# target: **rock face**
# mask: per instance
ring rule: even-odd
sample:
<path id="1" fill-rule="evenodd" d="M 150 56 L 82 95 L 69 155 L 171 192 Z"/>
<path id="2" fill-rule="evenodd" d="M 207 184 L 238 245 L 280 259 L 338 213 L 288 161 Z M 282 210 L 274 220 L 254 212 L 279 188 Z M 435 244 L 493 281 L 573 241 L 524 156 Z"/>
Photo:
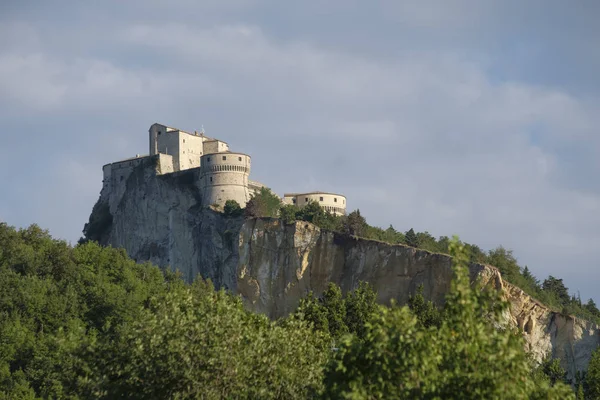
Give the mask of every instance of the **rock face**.
<path id="1" fill-rule="evenodd" d="M 111 215 L 110 222 L 92 234 L 103 244 L 125 248 L 130 256 L 139 261 L 150 261 L 162 267 L 175 267 L 182 272 L 186 280 L 191 281 L 198 275 L 212 280 L 217 287 L 222 287 L 241 295 L 248 308 L 274 318 L 291 313 L 309 290 L 319 295 L 329 282 L 335 282 L 345 291 L 355 288 L 361 280 L 371 283 L 377 292 L 379 302 L 388 303 L 393 299 L 403 305 L 420 284 L 424 286 L 424 297 L 442 305 L 452 278 L 451 257 L 400 245 L 391 245 L 375 241 L 348 237 L 320 229 L 311 223 L 301 222 L 286 225 L 277 219 L 260 219 L 228 218 L 208 208 L 203 208 L 197 183 L 199 178 L 194 170 L 160 176 L 155 174 L 155 165 L 150 162 L 136 168 L 127 180 L 127 187 Z M 528 349 L 539 359 L 550 353 L 559 358 L 571 377 L 578 370 L 586 369 L 591 353 L 600 344 L 598 327 L 586 321 L 554 312 L 501 278 L 499 271 L 489 266 L 474 264 L 469 267 L 472 279 L 478 278 L 499 288 L 511 305 L 509 322 L 523 330 Z M 101 196 L 89 221 L 99 219 L 94 215 L 111 199 Z"/>

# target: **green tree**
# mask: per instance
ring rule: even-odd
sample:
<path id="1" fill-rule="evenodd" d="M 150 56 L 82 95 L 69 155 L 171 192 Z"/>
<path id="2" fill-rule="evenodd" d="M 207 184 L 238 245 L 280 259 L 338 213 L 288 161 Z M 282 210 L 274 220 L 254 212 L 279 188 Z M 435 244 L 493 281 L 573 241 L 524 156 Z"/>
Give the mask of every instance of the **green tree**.
<path id="1" fill-rule="evenodd" d="M 489 251 L 487 257 L 487 263 L 499 269 L 504 278 L 511 282 L 517 280 L 520 275 L 520 269 L 518 265 L 517 261 L 513 254 L 512 250 L 508 250 L 501 246 Z"/>
<path id="2" fill-rule="evenodd" d="M 586 395 L 588 399 L 600 399 L 600 348 L 598 348 L 593 352 L 589 363 L 587 372 L 585 378 L 588 388 Z"/>
<path id="3" fill-rule="evenodd" d="M 230 199 L 226 201 L 223 209 L 223 213 L 225 216 L 232 217 L 237 217 L 242 215 L 243 211 L 238 202 Z"/>
<path id="4" fill-rule="evenodd" d="M 593 315 L 597 317 L 600 317 L 600 311 L 597 307 L 596 304 L 593 299 L 590 298 L 586 304 L 584 306 L 585 309 Z"/>
<path id="5" fill-rule="evenodd" d="M 439 328 L 441 326 L 442 318 L 442 314 L 431 301 L 426 301 L 423 295 L 423 285 L 419 285 L 416 294 L 413 296 L 409 296 L 408 306 L 416 317 L 419 323 L 426 328 L 431 327 L 435 327 Z"/>
<path id="6" fill-rule="evenodd" d="M 303 399 L 320 390 L 322 369 L 327 357 L 325 337 L 309 329 L 304 321 L 288 320 L 281 324 L 273 323 L 264 316 L 245 311 L 240 300 L 222 291 L 215 292 L 210 285 L 198 281 L 192 288 L 179 289 L 152 300 L 150 307 L 134 322 L 123 327 L 121 334 L 115 340 L 86 343 L 82 350 L 93 362 L 85 394 L 90 397 L 100 396 L 110 398 L 222 398 Z"/>
<path id="7" fill-rule="evenodd" d="M 309 203 L 300 209 L 297 213 L 297 219 L 304 221 L 310 222 L 318 225 L 324 217 L 325 212 L 318 202 L 314 201 L 310 201 Z"/>
<path id="8" fill-rule="evenodd" d="M 283 205 L 280 209 L 279 215 L 282 220 L 284 224 L 290 224 L 296 221 L 297 219 L 297 215 L 299 210 L 298 207 L 292 204 L 285 204 L 287 205 Z"/>
<path id="9" fill-rule="evenodd" d="M 344 320 L 347 327 L 348 332 L 355 334 L 360 339 L 364 339 L 366 332 L 366 324 L 370 322 L 377 309 L 376 299 L 377 295 L 369 283 L 361 281 L 358 287 L 348 293 L 344 301 L 345 311 L 345 316 Z"/>
<path id="10" fill-rule="evenodd" d="M 246 216 L 253 217 L 277 217 L 281 206 L 281 199 L 268 188 L 263 187 L 257 192 L 252 194 L 250 199 L 246 205 L 245 212 Z"/>
<path id="11" fill-rule="evenodd" d="M 565 306 L 570 303 L 570 297 L 568 293 L 568 288 L 564 284 L 562 279 L 560 279 L 550 276 L 542 283 L 542 288 L 544 291 L 554 295 L 561 305 Z"/>
<path id="12" fill-rule="evenodd" d="M 343 221 L 342 226 L 342 232 L 349 235 L 359 236 L 363 236 L 368 226 L 365 219 L 361 214 L 359 208 L 346 216 Z"/>
<path id="13" fill-rule="evenodd" d="M 419 244 L 419 239 L 412 227 L 405 234 L 405 241 L 408 246 L 415 247 L 419 247 L 420 243 Z"/>

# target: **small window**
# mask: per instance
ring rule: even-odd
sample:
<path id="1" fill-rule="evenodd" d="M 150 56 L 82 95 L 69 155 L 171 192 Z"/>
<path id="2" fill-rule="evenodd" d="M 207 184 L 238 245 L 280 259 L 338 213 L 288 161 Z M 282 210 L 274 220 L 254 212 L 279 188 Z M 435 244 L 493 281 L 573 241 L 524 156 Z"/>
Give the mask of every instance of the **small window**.
<path id="1" fill-rule="evenodd" d="M 225 160 L 226 160 L 226 156 L 223 156 L 222 159 Z"/>
<path id="2" fill-rule="evenodd" d="M 209 156 L 207 159 L 207 162 L 210 162 L 211 160 L 211 159 Z"/>
<path id="3" fill-rule="evenodd" d="M 213 182 L 213 178 L 211 176 L 210 178 L 210 182 Z"/>
<path id="4" fill-rule="evenodd" d="M 308 198 L 306 196 L 305 201 L 306 202 L 308 202 Z"/>
<path id="5" fill-rule="evenodd" d="M 242 161 L 242 157 L 238 157 L 239 161 Z"/>
<path id="6" fill-rule="evenodd" d="M 322 202 L 323 201 L 323 197 L 320 197 L 320 201 Z"/>
<path id="7" fill-rule="evenodd" d="M 185 143 L 185 139 L 183 139 L 183 143 Z"/>
<path id="8" fill-rule="evenodd" d="M 292 199 L 293 204 L 296 204 L 296 199 L 294 199 L 296 198 Z"/>
<path id="9" fill-rule="evenodd" d="M 125 176 L 120 176 L 120 181 L 123 181 L 124 177 Z"/>
<path id="10" fill-rule="evenodd" d="M 334 198 L 334 202 L 337 202 L 337 198 Z"/>
<path id="11" fill-rule="evenodd" d="M 160 135 L 161 135 L 161 131 L 158 131 L 157 134 Z"/>

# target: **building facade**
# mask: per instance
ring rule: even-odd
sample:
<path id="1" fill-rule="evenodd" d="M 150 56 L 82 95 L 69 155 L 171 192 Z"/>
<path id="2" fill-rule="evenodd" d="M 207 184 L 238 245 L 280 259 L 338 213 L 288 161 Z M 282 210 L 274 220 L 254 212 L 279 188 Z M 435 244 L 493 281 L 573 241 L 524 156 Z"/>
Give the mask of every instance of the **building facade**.
<path id="1" fill-rule="evenodd" d="M 100 197 L 108 202 L 111 213 L 115 211 L 126 189 L 126 183 L 135 169 L 143 163 L 153 161 L 155 166 L 154 172 L 158 175 L 165 175 L 188 170 L 195 170 L 199 172 L 196 184 L 200 190 L 202 197 L 202 206 L 216 206 L 223 207 L 227 200 L 236 200 L 243 208 L 251 198 L 252 194 L 266 186 L 261 183 L 249 180 L 251 165 L 251 157 L 247 154 L 230 151 L 228 143 L 218 139 L 205 136 L 204 132 L 192 133 L 157 123 L 149 128 L 149 154 L 103 165 L 103 185 Z M 285 194 L 282 202 L 303 207 L 311 201 L 318 202 L 325 210 L 337 215 L 344 215 L 346 211 L 346 199 L 344 195 L 322 192 Z"/>

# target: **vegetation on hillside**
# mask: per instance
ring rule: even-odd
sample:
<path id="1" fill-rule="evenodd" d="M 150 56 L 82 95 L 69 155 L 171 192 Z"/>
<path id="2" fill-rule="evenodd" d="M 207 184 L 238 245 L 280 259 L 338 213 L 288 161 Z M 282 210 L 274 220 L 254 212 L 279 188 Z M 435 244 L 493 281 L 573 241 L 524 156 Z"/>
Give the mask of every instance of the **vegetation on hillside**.
<path id="1" fill-rule="evenodd" d="M 246 208 L 246 215 L 255 217 L 266 216 L 279 216 L 286 223 L 291 223 L 297 220 L 311 222 L 323 229 L 393 244 L 401 244 L 437 253 L 450 254 L 450 237 L 442 236 L 437 239 L 427 232 L 416 232 L 411 228 L 404 232 L 397 231 L 391 224 L 386 230 L 369 225 L 358 209 L 345 216 L 336 216 L 327 212 L 315 201 L 300 209 L 294 205 L 282 205 L 278 197 L 266 188 L 252 198 L 252 204 L 269 204 L 268 213 L 258 212 L 249 212 Z M 575 316 L 600 324 L 600 311 L 592 298 L 583 303 L 578 295 L 571 295 L 561 279 L 551 276 L 542 281 L 538 280 L 531 272 L 528 267 L 519 265 L 517 260 L 512 251 L 500 246 L 486 252 L 476 245 L 467 243 L 461 243 L 468 257 L 468 261 L 472 262 L 492 265 L 499 269 L 504 279 L 520 288 L 534 298 L 556 311 Z"/>
<path id="2" fill-rule="evenodd" d="M 495 328 L 500 312 L 507 306 L 491 291 L 484 291 L 470 286 L 465 266 L 466 254 L 460 242 L 451 242 L 450 250 L 455 256 L 455 278 L 444 309 L 438 311 L 417 292 L 408 307 L 376 305 L 376 294 L 366 282 L 344 296 L 338 286 L 332 285 L 319 297 L 309 294 L 292 315 L 274 322 L 245 310 L 239 297 L 214 289 L 209 281 L 198 280 L 189 286 L 176 274 L 163 271 L 149 264 L 136 264 L 121 250 L 101 247 L 92 241 L 72 247 L 52 237 L 35 225 L 21 231 L 0 223 L 0 399 L 167 398 L 297 399 L 444 398 L 479 399 L 574 399 L 574 392 L 552 374 L 533 366 L 524 352 L 522 338 L 514 331 Z M 594 360 L 584 386 L 592 393 L 599 385 Z"/>

